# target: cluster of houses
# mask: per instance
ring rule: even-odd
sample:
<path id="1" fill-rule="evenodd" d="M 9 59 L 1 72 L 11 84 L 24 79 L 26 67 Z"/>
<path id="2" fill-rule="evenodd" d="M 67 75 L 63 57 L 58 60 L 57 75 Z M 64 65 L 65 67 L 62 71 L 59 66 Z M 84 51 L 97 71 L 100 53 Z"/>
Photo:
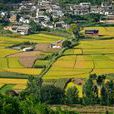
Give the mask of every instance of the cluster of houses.
<path id="1" fill-rule="evenodd" d="M 77 5 L 72 5 L 68 6 L 70 7 L 70 11 L 69 9 L 70 13 L 77 15 L 83 15 L 91 13 L 98 13 L 104 15 L 113 15 L 114 13 L 114 6 L 113 2 L 109 3 L 110 2 L 104 2 L 100 5 L 94 5 L 94 6 L 90 3 L 84 2 L 86 3 L 81 3 Z"/>
<path id="2" fill-rule="evenodd" d="M 94 6 L 90 3 L 85 2 L 78 4 L 69 4 L 64 8 L 59 5 L 55 0 L 40 0 L 36 3 L 37 2 L 23 1 L 21 3 L 15 4 L 9 4 L 12 9 L 14 9 L 13 11 L 7 12 L 1 11 L 0 13 L 0 17 L 8 17 L 8 20 L 14 25 L 7 27 L 3 28 L 6 30 L 9 30 L 13 32 L 20 33 L 18 34 L 26 35 L 30 33 L 30 29 L 31 29 L 29 25 L 30 21 L 32 20 L 37 23 L 35 24 L 40 24 L 42 28 L 59 29 L 66 29 L 70 26 L 69 25 L 65 23 L 63 19 L 65 14 L 67 13 L 75 15 L 85 15 L 91 13 L 97 13 L 105 15 L 107 17 L 105 21 L 103 21 L 101 22 L 114 23 L 114 3 L 104 2 L 100 5 L 94 5 Z"/>

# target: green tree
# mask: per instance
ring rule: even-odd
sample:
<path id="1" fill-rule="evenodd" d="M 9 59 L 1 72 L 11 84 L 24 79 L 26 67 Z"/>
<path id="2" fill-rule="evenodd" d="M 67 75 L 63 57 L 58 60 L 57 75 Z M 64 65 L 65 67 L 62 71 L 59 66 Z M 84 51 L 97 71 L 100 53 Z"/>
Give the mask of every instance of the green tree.
<path id="1" fill-rule="evenodd" d="M 42 86 L 41 91 L 41 101 L 46 103 L 53 104 L 58 104 L 62 103 L 63 98 L 64 94 L 63 95 L 63 90 L 61 90 L 61 89 L 56 87 L 52 85 L 44 85 L 46 86 Z"/>
<path id="2" fill-rule="evenodd" d="M 107 90 L 106 86 L 102 86 L 101 91 L 101 104 L 104 105 L 108 105 L 109 103 L 108 93 Z"/>
<path id="3" fill-rule="evenodd" d="M 31 97 L 26 97 L 25 99 L 20 101 L 20 107 L 22 111 L 22 114 L 37 114 L 35 112 L 34 105 L 35 107 L 35 103 L 29 98 Z"/>
<path id="4" fill-rule="evenodd" d="M 114 103 L 114 84 L 113 80 L 111 80 L 107 83 L 106 84 L 107 91 L 108 99 L 108 105 L 113 105 Z"/>
<path id="5" fill-rule="evenodd" d="M 72 46 L 72 45 L 71 41 L 65 40 L 62 44 L 63 47 L 67 48 L 71 48 Z"/>
<path id="6" fill-rule="evenodd" d="M 41 26 L 35 22 L 31 20 L 29 24 L 31 28 L 31 31 L 34 33 L 41 31 Z"/>
<path id="7" fill-rule="evenodd" d="M 80 27 L 76 24 L 71 24 L 69 29 L 68 30 L 68 31 L 72 36 L 74 39 L 79 40 L 80 35 L 79 31 L 80 33 Z"/>
<path id="8" fill-rule="evenodd" d="M 19 99 L 17 97 L 5 96 L 0 96 L 0 114 L 22 114 L 22 111 L 19 105 Z"/>
<path id="9" fill-rule="evenodd" d="M 26 90 L 23 91 L 21 95 L 21 98 L 25 97 L 24 98 L 25 100 L 26 96 L 31 95 L 34 101 L 37 102 L 41 102 L 41 89 L 43 81 L 41 78 L 37 77 L 38 78 L 34 77 L 30 76 L 32 77 L 29 77 L 27 86 Z"/>
<path id="10" fill-rule="evenodd" d="M 97 80 L 97 84 L 101 86 L 103 83 L 104 85 L 104 82 L 106 78 L 106 76 L 104 75 L 100 75 L 98 76 L 96 82 Z"/>
<path id="11" fill-rule="evenodd" d="M 88 105 L 89 104 L 96 104 L 98 101 L 98 89 L 96 85 L 94 85 L 93 80 L 92 78 L 89 78 L 85 83 L 83 87 L 83 94 L 84 98 L 83 99 L 83 103 Z"/>
<path id="12" fill-rule="evenodd" d="M 70 87 L 72 88 L 68 88 L 65 94 L 65 99 L 66 103 L 71 104 L 77 104 L 79 102 L 79 98 L 78 93 L 79 93 L 77 88 L 75 87 Z"/>

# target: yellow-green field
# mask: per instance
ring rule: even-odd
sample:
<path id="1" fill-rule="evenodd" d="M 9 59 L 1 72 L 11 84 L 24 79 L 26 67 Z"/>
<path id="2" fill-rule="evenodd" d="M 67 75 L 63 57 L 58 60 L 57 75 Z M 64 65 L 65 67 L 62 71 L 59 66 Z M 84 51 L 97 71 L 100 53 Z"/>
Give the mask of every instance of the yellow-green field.
<path id="1" fill-rule="evenodd" d="M 56 61 L 53 65 L 51 69 L 49 71 L 44 77 L 46 79 L 50 79 L 67 78 L 74 78 L 72 77 L 79 78 L 85 78 L 89 76 L 89 74 L 94 73 L 101 74 L 105 74 L 114 73 L 114 40 L 87 40 L 85 41 L 81 41 L 79 45 L 75 47 L 74 48 L 74 49 L 67 50 L 64 54 L 66 56 L 63 56 Z"/>
<path id="2" fill-rule="evenodd" d="M 14 79 L 4 78 L 0 78 L 0 84 L 1 86 L 0 87 L 6 84 L 14 84 L 14 89 L 19 90 L 21 90 L 25 88 L 27 83 L 27 80 L 25 79 Z"/>
<path id="3" fill-rule="evenodd" d="M 102 39 L 103 38 L 114 37 L 114 27 L 86 27 L 80 32 L 84 33 L 85 30 L 99 30 L 99 37 L 100 35 Z M 92 35 L 91 37 L 93 37 Z"/>
<path id="4" fill-rule="evenodd" d="M 12 45 L 21 43 L 31 41 L 29 42 L 42 43 L 48 43 L 55 42 L 55 41 L 63 39 L 62 37 L 52 35 L 44 34 L 32 34 L 34 35 L 23 36 L 11 38 L 11 37 L 0 36 L 0 69 L 3 70 L 13 72 L 17 72 L 27 74 L 37 74 L 42 70 L 38 69 L 31 69 L 29 68 L 28 70 L 24 68 L 22 64 L 19 63 L 19 58 L 15 57 L 11 58 L 12 57 L 8 58 L 5 58 L 9 55 L 15 54 L 19 52 L 19 51 L 7 48 L 7 47 Z"/>

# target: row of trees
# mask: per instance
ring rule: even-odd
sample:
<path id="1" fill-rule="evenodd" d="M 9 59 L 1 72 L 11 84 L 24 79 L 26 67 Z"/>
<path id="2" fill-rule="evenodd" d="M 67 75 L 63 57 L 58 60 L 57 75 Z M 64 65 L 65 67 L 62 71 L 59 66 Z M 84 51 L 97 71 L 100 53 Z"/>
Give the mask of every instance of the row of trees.
<path id="1" fill-rule="evenodd" d="M 83 96 L 81 99 L 79 96 L 79 92 L 77 88 L 75 87 L 68 88 L 67 90 L 63 90 L 54 86 L 55 85 L 42 85 L 42 79 L 38 78 L 32 78 L 34 77 L 29 78 L 28 88 L 23 92 L 19 95 L 23 97 L 20 97 L 25 99 L 28 95 L 32 96 L 33 101 L 36 102 L 51 104 L 74 104 L 91 105 L 99 104 L 104 105 L 113 105 L 114 103 L 114 82 L 111 80 L 106 80 L 106 77 L 104 75 L 96 76 L 96 74 L 92 74 L 94 75 L 90 75 L 89 79 L 87 80 L 83 86 Z"/>
<path id="2" fill-rule="evenodd" d="M 106 80 L 106 76 L 102 75 L 98 76 L 98 77 L 94 74 L 95 75 L 91 75 L 90 77 L 86 82 L 83 88 L 84 96 L 83 95 L 84 102 L 82 103 L 87 104 L 94 104 L 109 105 L 113 105 L 114 103 L 114 84 L 113 80 Z"/>

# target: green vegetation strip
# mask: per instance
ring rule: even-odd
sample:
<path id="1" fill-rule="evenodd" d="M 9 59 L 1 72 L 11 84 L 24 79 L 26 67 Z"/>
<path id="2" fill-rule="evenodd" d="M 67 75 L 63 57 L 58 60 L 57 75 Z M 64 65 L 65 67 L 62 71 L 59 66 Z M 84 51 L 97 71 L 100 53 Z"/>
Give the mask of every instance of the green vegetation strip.
<path id="1" fill-rule="evenodd" d="M 18 73 L 6 72 L 0 72 L 0 78 L 11 78 L 22 79 L 26 79 L 30 76 L 32 75 L 26 75 Z"/>
<path id="2" fill-rule="evenodd" d="M 0 88 L 0 94 L 5 94 L 11 90 L 12 90 L 15 85 L 11 84 L 6 84 Z"/>

